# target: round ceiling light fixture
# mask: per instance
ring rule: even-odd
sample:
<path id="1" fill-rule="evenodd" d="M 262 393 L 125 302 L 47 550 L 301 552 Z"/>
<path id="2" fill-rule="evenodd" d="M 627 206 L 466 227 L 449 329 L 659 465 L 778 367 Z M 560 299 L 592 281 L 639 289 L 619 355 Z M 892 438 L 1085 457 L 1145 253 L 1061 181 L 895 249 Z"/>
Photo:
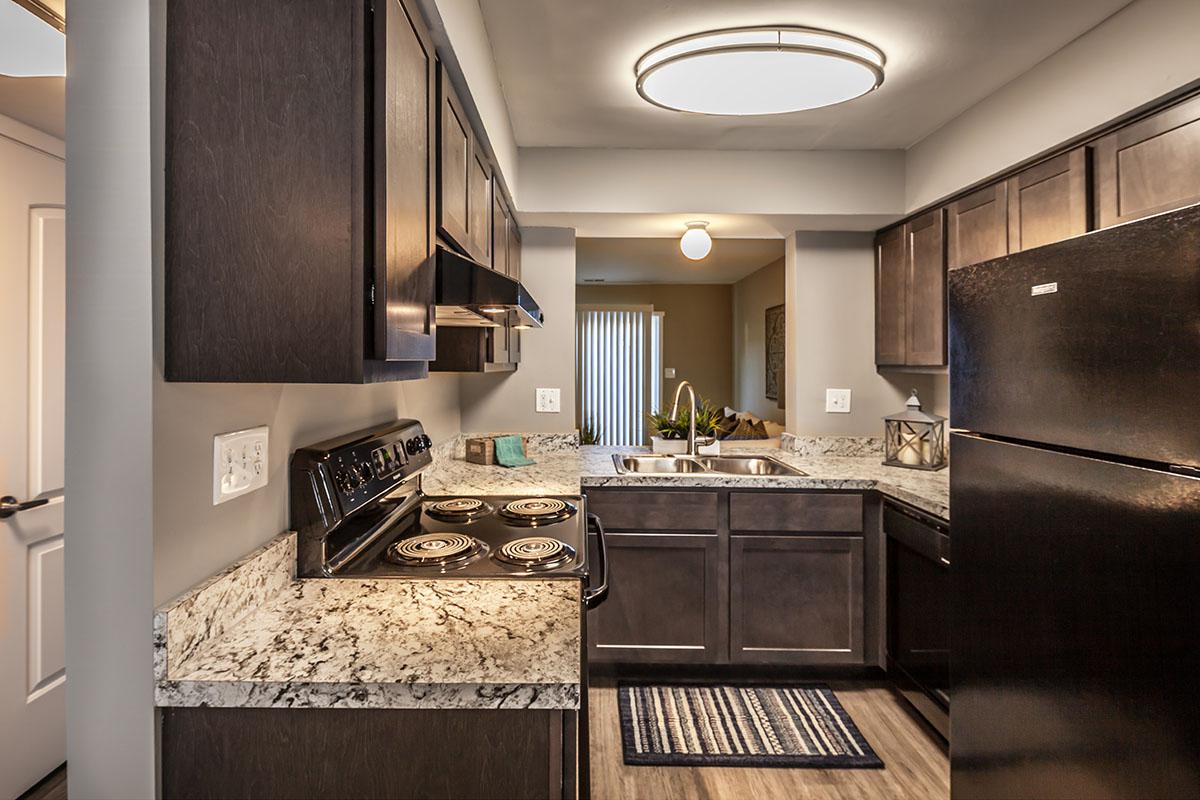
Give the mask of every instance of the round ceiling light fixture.
<path id="1" fill-rule="evenodd" d="M 635 65 L 637 91 L 647 102 L 671 110 L 714 115 L 746 116 L 790 113 L 839 103 L 864 95 L 883 84 L 885 56 L 877 47 L 851 36 L 813 28 L 780 25 L 724 29 L 677 38 L 649 50 Z"/>
<path id="2" fill-rule="evenodd" d="M 692 260 L 700 260 L 704 258 L 710 253 L 712 246 L 712 240 L 706 229 L 709 222 L 703 221 L 694 221 L 686 224 L 687 229 L 680 240 L 680 249 L 684 256 Z"/>

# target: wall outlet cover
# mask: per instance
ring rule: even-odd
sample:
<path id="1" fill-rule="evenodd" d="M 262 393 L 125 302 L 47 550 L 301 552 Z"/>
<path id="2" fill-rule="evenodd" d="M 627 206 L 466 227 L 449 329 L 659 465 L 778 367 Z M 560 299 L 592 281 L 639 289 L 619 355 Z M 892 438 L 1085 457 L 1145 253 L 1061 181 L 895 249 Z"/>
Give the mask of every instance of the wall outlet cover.
<path id="1" fill-rule="evenodd" d="M 221 434 L 214 436 L 213 475 L 213 505 L 217 505 L 266 486 L 268 481 L 269 430 L 267 425 L 255 428 Z"/>
<path id="2" fill-rule="evenodd" d="M 561 409 L 560 388 L 536 388 L 536 412 L 543 413 L 559 413 Z"/>
<path id="3" fill-rule="evenodd" d="M 664 370 L 664 379 L 674 379 L 676 376 L 676 372 L 675 368 L 666 367 Z"/>
<path id="4" fill-rule="evenodd" d="M 826 404 L 825 409 L 826 413 L 850 413 L 851 407 L 851 395 L 852 393 L 850 389 L 839 389 L 827 388 L 826 393 Z"/>

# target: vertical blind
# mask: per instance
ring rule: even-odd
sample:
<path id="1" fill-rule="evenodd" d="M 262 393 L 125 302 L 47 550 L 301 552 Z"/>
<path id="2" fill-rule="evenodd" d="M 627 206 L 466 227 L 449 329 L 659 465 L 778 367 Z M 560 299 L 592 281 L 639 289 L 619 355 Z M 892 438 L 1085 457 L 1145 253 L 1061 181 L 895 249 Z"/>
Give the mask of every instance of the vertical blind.
<path id="1" fill-rule="evenodd" d="M 643 445 L 646 434 L 646 418 L 650 396 L 650 325 L 653 307 L 595 307 L 579 306 L 577 310 L 577 342 L 578 388 L 581 424 L 590 425 L 599 433 L 599 443 L 606 445 Z"/>

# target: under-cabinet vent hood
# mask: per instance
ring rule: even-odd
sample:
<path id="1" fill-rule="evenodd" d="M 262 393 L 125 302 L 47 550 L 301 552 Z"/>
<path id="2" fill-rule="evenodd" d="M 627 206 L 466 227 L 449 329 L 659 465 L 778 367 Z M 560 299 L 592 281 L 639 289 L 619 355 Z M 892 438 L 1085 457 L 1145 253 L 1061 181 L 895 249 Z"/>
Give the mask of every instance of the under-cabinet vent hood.
<path id="1" fill-rule="evenodd" d="M 462 327 L 500 327 L 507 319 L 518 325 L 541 328 L 543 323 L 543 315 L 537 303 L 521 283 L 443 247 L 438 247 L 436 258 L 436 321 L 439 326 Z"/>

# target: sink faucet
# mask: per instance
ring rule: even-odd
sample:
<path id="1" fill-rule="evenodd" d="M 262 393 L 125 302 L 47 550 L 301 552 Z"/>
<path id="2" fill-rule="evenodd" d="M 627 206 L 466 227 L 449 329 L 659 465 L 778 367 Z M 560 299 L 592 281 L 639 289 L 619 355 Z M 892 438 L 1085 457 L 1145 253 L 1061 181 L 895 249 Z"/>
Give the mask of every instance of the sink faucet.
<path id="1" fill-rule="evenodd" d="M 696 438 L 696 415 L 697 411 L 696 396 L 693 388 L 689 381 L 683 380 L 678 384 L 675 394 L 672 409 L 668 418 L 673 424 L 678 418 L 680 396 L 684 388 L 688 390 L 690 405 L 687 445 L 688 455 L 693 456 L 697 455 Z"/>

